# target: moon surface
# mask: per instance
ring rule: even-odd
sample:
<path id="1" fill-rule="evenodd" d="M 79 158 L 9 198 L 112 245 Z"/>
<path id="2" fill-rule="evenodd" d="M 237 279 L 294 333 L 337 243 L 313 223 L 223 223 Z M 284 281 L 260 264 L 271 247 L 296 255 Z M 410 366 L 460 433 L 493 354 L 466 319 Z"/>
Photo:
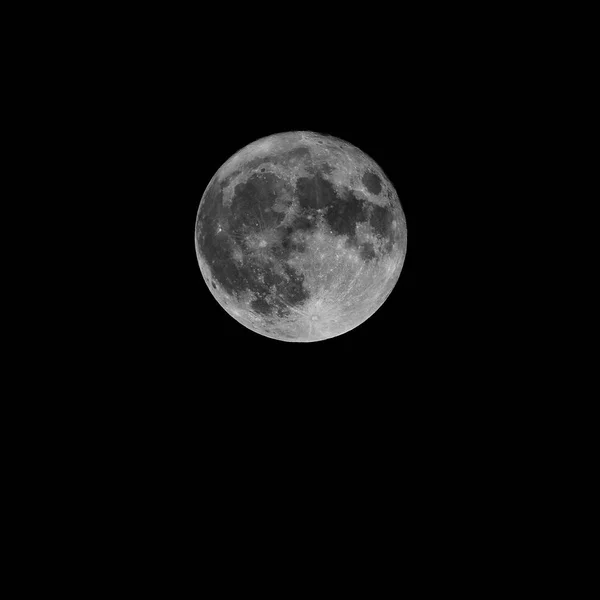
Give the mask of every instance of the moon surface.
<path id="1" fill-rule="evenodd" d="M 398 281 L 406 255 L 407 239 L 406 220 L 396 192 L 380 167 L 366 154 L 348 142 L 326 135 L 303 131 L 277 134 L 253 142 L 232 156 L 212 178 L 202 197 L 196 219 L 195 244 L 200 269 L 210 291 L 226 312 L 247 328 L 266 337 L 291 342 L 313 342 L 335 337 L 350 331 L 368 319 L 384 302 Z"/>

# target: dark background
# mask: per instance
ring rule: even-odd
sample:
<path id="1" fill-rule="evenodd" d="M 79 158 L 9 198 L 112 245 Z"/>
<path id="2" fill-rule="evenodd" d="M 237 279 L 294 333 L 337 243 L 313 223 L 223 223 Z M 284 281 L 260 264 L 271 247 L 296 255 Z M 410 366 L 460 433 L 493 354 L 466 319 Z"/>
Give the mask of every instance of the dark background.
<path id="1" fill-rule="evenodd" d="M 522 114 L 524 88 L 504 85 L 516 69 L 503 59 L 515 40 L 514 30 L 500 25 L 496 39 L 489 33 L 499 16 L 426 5 L 421 21 L 369 6 L 336 8 L 327 23 L 323 7 L 224 5 L 227 15 L 214 16 L 212 4 L 179 14 L 176 7 L 94 8 L 79 16 L 69 6 L 56 29 L 42 17 L 41 28 L 51 39 L 34 52 L 31 69 L 18 69 L 37 89 L 22 92 L 31 109 L 22 121 L 7 112 L 8 121 L 34 126 L 20 137 L 43 159 L 29 164 L 23 182 L 40 181 L 41 192 L 16 198 L 48 232 L 48 241 L 23 235 L 37 254 L 23 274 L 33 280 L 31 315 L 42 315 L 39 331 L 28 332 L 22 316 L 6 313 L 22 337 L 22 354 L 8 342 L 8 352 L 25 366 L 16 379 L 12 402 L 23 412 L 22 425 L 7 417 L 8 465 L 19 472 L 16 501 L 30 508 L 26 520 L 60 524 L 62 530 L 47 540 L 65 540 L 64 522 L 74 522 L 76 549 L 92 542 L 113 558 L 122 552 L 127 570 L 140 547 L 162 561 L 165 551 L 186 571 L 200 548 L 231 575 L 231 550 L 252 558 L 271 522 L 280 537 L 314 549 L 330 539 L 370 538 L 384 554 L 384 565 L 399 561 L 393 543 L 431 573 L 431 558 L 457 557 L 470 568 L 474 561 L 457 550 L 462 542 L 485 561 L 490 540 L 501 552 L 539 534 L 530 526 L 555 491 L 551 483 L 538 499 L 528 494 L 543 474 L 573 462 L 563 450 L 570 442 L 546 416 L 564 417 L 537 385 L 554 378 L 551 365 L 523 385 L 536 356 L 529 324 L 537 310 L 523 305 L 524 288 L 507 271 L 520 261 L 534 274 L 534 260 L 506 258 L 522 208 L 517 181 L 502 184 L 529 161 L 521 123 L 511 129 L 511 107 Z M 277 342 L 243 328 L 218 305 L 202 279 L 195 256 L 194 224 L 201 197 L 212 176 L 233 153 L 260 137 L 291 130 L 310 130 L 337 136 L 359 147 L 381 165 L 397 190 L 408 223 L 408 249 L 401 277 L 387 301 L 366 323 L 333 340 L 304 344 Z M 535 55 L 522 79 L 532 79 L 545 50 L 534 41 Z M 40 264 L 50 272 L 47 280 L 39 281 L 34 267 Z M 37 198 L 54 220 L 29 207 Z M 509 328 L 512 307 L 524 324 Z M 529 398 L 539 398 L 539 405 L 526 412 Z M 27 32 L 37 7 L 24 19 Z M 32 465 L 18 465 L 29 451 Z M 530 30 L 542 28 L 538 14 Z M 22 51 L 15 43 L 10 60 Z"/>

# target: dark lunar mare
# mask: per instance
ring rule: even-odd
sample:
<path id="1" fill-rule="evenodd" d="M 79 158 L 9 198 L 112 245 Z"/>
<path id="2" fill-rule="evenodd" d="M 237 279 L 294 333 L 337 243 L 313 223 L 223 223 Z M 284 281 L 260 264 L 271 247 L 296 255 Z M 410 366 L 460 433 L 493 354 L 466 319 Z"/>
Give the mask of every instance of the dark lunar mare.
<path id="1" fill-rule="evenodd" d="M 278 227 L 284 218 L 283 213 L 271 211 L 278 197 L 273 184 L 279 179 L 271 173 L 259 173 L 251 176 L 246 182 L 235 187 L 234 194 L 228 216 L 230 231 L 240 234 L 251 232 L 258 232 L 265 229 Z"/>
<path id="2" fill-rule="evenodd" d="M 293 251 L 301 251 L 299 245 L 291 240 L 295 228 L 279 228 L 284 217 L 283 213 L 272 210 L 277 198 L 275 190 L 276 176 L 270 173 L 255 173 L 245 182 L 235 187 L 232 202 L 229 207 L 223 206 L 222 186 L 216 181 L 209 189 L 198 215 L 197 224 L 197 240 L 199 250 L 208 262 L 213 277 L 227 294 L 235 297 L 244 292 L 253 292 L 256 298 L 251 303 L 251 309 L 262 315 L 283 317 L 290 314 L 289 307 L 300 305 L 310 296 L 303 286 L 304 276 L 285 263 Z M 268 251 L 273 259 L 280 262 L 285 276 L 275 272 L 272 264 L 246 246 L 246 240 L 254 233 L 259 233 L 266 230 L 279 232 L 280 236 Z M 236 247 L 242 251 L 243 261 L 237 261 L 232 258 Z M 223 228 L 218 232 L 218 224 Z"/>
<path id="3" fill-rule="evenodd" d="M 361 181 L 365 186 L 370 193 L 377 195 L 382 191 L 382 185 L 379 176 L 371 171 L 367 171 L 363 176 Z"/>
<path id="4" fill-rule="evenodd" d="M 394 239 L 392 224 L 394 217 L 391 207 L 383 207 L 367 201 L 357 196 L 352 190 L 348 189 L 340 196 L 330 182 L 324 178 L 322 174 L 331 172 L 329 165 L 325 164 L 312 177 L 299 178 L 297 186 L 297 195 L 302 211 L 294 224 L 297 227 L 310 228 L 308 217 L 315 214 L 317 209 L 324 209 L 326 221 L 334 235 L 347 236 L 347 246 L 357 249 L 364 261 L 373 260 L 376 256 L 373 245 L 369 243 L 359 243 L 356 237 L 356 224 L 363 222 L 369 222 L 375 233 L 385 240 L 384 252 L 389 253 L 393 247 Z M 380 179 L 376 174 L 368 172 L 363 179 L 369 190 L 378 194 L 382 188 Z"/>
<path id="5" fill-rule="evenodd" d="M 395 240 L 392 224 L 394 219 L 394 214 L 390 207 L 384 207 L 377 205 L 372 205 L 371 213 L 369 222 L 375 233 L 382 237 L 385 241 L 384 251 L 388 254 L 391 250 Z"/>

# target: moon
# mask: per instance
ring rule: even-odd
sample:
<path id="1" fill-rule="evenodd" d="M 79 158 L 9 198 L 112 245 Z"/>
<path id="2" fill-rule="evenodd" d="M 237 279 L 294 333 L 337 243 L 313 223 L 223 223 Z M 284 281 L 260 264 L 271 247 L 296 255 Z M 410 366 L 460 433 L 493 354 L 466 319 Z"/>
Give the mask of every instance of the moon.
<path id="1" fill-rule="evenodd" d="M 375 161 L 354 145 L 335 137 L 307 131 L 281 133 L 260 139 L 240 150 L 224 163 L 207 186 L 200 203 L 195 224 L 195 249 L 201 272 L 211 293 L 224 310 L 242 325 L 265 337 L 288 342 L 311 342 L 329 339 L 349 332 L 364 322 L 379 309 L 396 285 L 405 260 L 407 244 L 406 219 L 394 187 Z"/>

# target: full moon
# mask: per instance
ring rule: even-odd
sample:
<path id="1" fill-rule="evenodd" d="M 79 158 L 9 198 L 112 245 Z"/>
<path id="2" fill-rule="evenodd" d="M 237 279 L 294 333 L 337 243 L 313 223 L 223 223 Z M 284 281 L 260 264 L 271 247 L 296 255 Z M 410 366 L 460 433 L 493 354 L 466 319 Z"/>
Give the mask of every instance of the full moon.
<path id="1" fill-rule="evenodd" d="M 195 247 L 200 269 L 210 291 L 225 311 L 245 327 L 268 338 L 292 342 L 312 342 L 332 338 L 348 332 L 364 322 L 378 310 L 392 291 L 400 275 L 406 254 L 407 240 L 406 220 L 397 194 L 389 180 L 375 161 L 352 144 L 331 136 L 305 131 L 277 134 L 255 141 L 233 155 L 212 178 L 201 199 L 195 225 Z"/>

